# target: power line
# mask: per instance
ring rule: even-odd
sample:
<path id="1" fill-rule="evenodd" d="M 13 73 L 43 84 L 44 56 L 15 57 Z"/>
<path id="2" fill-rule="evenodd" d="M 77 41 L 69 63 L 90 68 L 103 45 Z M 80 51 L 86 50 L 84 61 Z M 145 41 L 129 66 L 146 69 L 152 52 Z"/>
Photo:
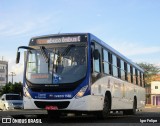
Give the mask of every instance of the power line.
<path id="1" fill-rule="evenodd" d="M 13 83 L 13 77 L 16 76 L 15 72 L 10 72 L 12 73 L 8 75 L 12 77 L 12 85 Z"/>

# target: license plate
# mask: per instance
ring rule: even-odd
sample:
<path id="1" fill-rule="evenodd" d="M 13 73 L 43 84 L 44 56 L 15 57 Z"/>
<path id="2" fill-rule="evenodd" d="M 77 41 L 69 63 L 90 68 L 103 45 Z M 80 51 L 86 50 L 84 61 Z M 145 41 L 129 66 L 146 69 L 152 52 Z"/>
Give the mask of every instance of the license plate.
<path id="1" fill-rule="evenodd" d="M 46 106 L 45 109 L 48 110 L 58 110 L 58 107 L 56 106 Z"/>

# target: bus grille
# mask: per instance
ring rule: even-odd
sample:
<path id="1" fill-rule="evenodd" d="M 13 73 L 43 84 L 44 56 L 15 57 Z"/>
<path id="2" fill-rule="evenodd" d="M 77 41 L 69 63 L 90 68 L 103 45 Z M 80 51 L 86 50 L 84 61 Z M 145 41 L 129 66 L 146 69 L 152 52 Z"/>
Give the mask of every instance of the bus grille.
<path id="1" fill-rule="evenodd" d="M 67 108 L 70 102 L 68 101 L 56 102 L 52 102 L 40 101 L 36 101 L 34 102 L 37 107 L 40 108 L 45 108 L 47 106 L 56 106 L 59 108 L 57 109 L 62 109 Z"/>

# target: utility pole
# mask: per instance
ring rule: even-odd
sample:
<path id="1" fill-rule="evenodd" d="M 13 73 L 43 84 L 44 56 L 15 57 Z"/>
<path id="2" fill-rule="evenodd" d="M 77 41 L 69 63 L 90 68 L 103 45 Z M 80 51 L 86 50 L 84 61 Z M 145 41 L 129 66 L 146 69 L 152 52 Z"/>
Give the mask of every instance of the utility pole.
<path id="1" fill-rule="evenodd" d="M 10 72 L 12 73 L 8 75 L 12 77 L 12 85 L 13 83 L 13 76 L 16 76 L 15 72 Z"/>

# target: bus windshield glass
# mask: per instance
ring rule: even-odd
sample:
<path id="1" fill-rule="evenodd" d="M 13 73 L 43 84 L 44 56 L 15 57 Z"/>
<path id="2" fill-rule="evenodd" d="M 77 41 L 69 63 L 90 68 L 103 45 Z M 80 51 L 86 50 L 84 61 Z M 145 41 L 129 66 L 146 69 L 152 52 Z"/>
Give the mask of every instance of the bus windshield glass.
<path id="1" fill-rule="evenodd" d="M 38 49 L 28 51 L 28 56 L 27 65 L 26 76 L 27 80 L 33 84 L 60 84 L 73 83 L 78 81 L 82 79 L 86 76 L 87 66 L 87 48 L 86 44 L 80 43 L 82 44 L 66 44 L 63 46 L 53 46 L 47 47 L 49 46 L 43 47 L 43 49 L 48 59 L 48 61 L 46 61 L 44 56 L 42 52 L 42 50 Z"/>

